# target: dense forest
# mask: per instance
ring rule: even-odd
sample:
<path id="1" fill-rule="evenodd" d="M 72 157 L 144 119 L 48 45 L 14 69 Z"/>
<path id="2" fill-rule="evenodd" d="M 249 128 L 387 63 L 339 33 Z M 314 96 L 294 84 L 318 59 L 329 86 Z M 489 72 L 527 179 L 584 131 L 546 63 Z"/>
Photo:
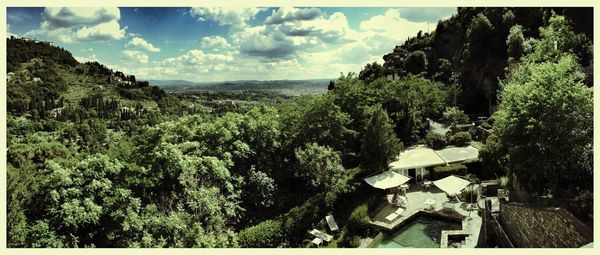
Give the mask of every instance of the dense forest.
<path id="1" fill-rule="evenodd" d="M 358 73 L 348 73 L 329 83 L 329 90 L 321 95 L 287 96 L 272 92 L 219 93 L 215 92 L 171 93 L 95 62 L 79 63 L 65 50 L 45 43 L 8 37 L 7 127 L 7 226 L 9 247 L 304 247 L 307 231 L 332 212 L 342 228 L 337 247 L 357 247 L 361 237 L 369 234 L 368 211 L 373 205 L 373 190 L 364 185 L 362 178 L 383 170 L 401 149 L 418 143 L 465 145 L 477 135 L 460 131 L 450 137 L 436 136 L 430 132 L 429 119 L 452 125 L 469 121 L 469 115 L 494 113 L 485 124 L 491 132 L 481 151 L 483 168 L 473 178 L 508 177 L 513 185 L 520 186 L 533 195 L 577 200 L 585 212 L 591 212 L 593 107 L 591 80 L 585 70 L 591 63 L 592 9 L 494 8 L 459 8 L 457 15 L 438 23 L 436 31 L 411 37 L 401 46 L 414 57 L 407 58 L 410 70 L 398 80 L 386 80 L 383 64 L 370 63 Z"/>

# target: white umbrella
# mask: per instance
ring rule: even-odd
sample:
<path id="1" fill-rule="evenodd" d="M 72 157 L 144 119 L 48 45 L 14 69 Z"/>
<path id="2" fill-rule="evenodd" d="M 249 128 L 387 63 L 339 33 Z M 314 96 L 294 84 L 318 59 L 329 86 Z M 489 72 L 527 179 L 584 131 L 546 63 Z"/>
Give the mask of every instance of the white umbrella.
<path id="1" fill-rule="evenodd" d="M 386 189 L 396 187 L 401 185 L 405 183 L 410 180 L 410 177 L 397 173 L 393 171 L 387 171 L 380 174 L 363 179 L 370 185 L 376 188 L 382 189 Z"/>
<path id="2" fill-rule="evenodd" d="M 435 185 L 449 195 L 452 196 L 459 194 L 462 190 L 470 184 L 470 182 L 461 178 L 452 175 L 445 178 L 433 182 L 434 184 Z"/>

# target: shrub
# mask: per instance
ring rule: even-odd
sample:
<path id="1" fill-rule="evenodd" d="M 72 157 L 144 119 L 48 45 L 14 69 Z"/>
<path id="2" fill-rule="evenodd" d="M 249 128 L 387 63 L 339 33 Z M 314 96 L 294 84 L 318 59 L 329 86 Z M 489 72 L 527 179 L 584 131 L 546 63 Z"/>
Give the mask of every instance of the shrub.
<path id="1" fill-rule="evenodd" d="M 348 220 L 348 228 L 351 233 L 366 236 L 369 228 L 370 220 L 368 213 L 369 208 L 367 203 L 364 203 L 354 209 L 351 214 Z"/>
<path id="2" fill-rule="evenodd" d="M 469 144 L 472 139 L 470 134 L 467 132 L 457 132 L 457 133 L 451 136 L 449 140 L 450 144 L 452 144 L 456 146 L 465 146 Z"/>
<path id="3" fill-rule="evenodd" d="M 466 175 L 467 171 L 467 167 L 465 165 L 461 164 L 451 164 L 453 165 L 442 166 L 438 166 L 433 168 L 434 176 L 434 178 L 439 179 L 452 175 L 462 175 L 462 176 Z"/>
<path id="4" fill-rule="evenodd" d="M 256 225 L 242 230 L 238 235 L 238 240 L 240 247 L 263 248 L 276 247 L 283 242 L 282 222 L 278 220 L 268 220 L 260 223 Z"/>
<path id="5" fill-rule="evenodd" d="M 499 184 L 500 188 L 505 188 L 509 186 L 510 185 L 510 181 L 508 177 L 506 176 L 501 176 L 499 179 Z"/>
<path id="6" fill-rule="evenodd" d="M 360 246 L 361 239 L 360 236 L 347 236 L 346 239 L 347 244 L 346 242 L 347 247 L 351 248 L 355 248 Z"/>
<path id="7" fill-rule="evenodd" d="M 426 142 L 430 148 L 436 149 L 440 149 L 444 148 L 447 144 L 447 142 L 445 136 L 439 134 L 434 132 L 429 132 L 426 136 Z"/>

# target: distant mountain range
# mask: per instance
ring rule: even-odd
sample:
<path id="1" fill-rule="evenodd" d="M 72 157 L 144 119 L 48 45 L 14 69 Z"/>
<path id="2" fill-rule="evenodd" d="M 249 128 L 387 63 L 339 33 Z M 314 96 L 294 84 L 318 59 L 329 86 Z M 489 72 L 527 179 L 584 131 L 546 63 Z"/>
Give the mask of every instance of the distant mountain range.
<path id="1" fill-rule="evenodd" d="M 227 81 L 219 82 L 194 82 L 183 80 L 149 80 L 150 84 L 161 88 L 167 91 L 209 90 L 322 90 L 326 90 L 330 81 L 336 79 L 312 79 L 310 80 L 269 80 L 265 81 L 251 80 Z"/>

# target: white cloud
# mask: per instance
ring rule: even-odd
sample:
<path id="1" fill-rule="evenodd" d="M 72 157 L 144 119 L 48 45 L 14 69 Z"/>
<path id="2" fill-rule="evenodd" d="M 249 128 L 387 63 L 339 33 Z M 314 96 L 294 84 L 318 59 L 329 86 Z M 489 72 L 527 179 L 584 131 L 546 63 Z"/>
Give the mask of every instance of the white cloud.
<path id="1" fill-rule="evenodd" d="M 121 29 L 120 26 L 116 20 L 111 21 L 106 23 L 102 23 L 91 27 L 84 27 L 75 32 L 75 38 L 79 41 L 97 41 L 114 40 L 118 40 L 123 38 L 125 34 L 125 29 Z"/>
<path id="2" fill-rule="evenodd" d="M 151 52 L 160 52 L 160 49 L 156 47 L 142 38 L 140 37 L 134 37 L 124 46 L 130 48 L 135 48 L 145 50 Z"/>
<path id="3" fill-rule="evenodd" d="M 200 43 L 202 47 L 203 48 L 207 50 L 216 51 L 226 51 L 231 49 L 232 47 L 226 39 L 220 36 L 208 36 L 201 39 Z"/>
<path id="4" fill-rule="evenodd" d="M 140 51 L 134 50 L 123 50 L 121 53 L 122 55 L 128 59 L 136 61 L 140 63 L 144 63 L 144 64 L 148 63 L 148 56 L 144 53 Z"/>
<path id="5" fill-rule="evenodd" d="M 105 8 L 66 7 L 47 7 L 42 14 L 43 20 L 41 26 L 42 29 L 47 29 L 52 30 L 58 28 L 69 28 L 74 26 L 83 25 L 93 26 L 111 21 L 120 19 L 120 11 L 117 7 Z"/>
<path id="6" fill-rule="evenodd" d="M 360 27 L 362 30 L 373 31 L 395 37 L 404 40 L 408 37 L 415 36 L 419 30 L 427 31 L 427 22 L 412 22 L 405 19 L 401 17 L 399 10 L 395 9 L 389 9 L 382 15 L 377 15 L 366 21 L 361 22 Z"/>
<path id="7" fill-rule="evenodd" d="M 185 54 L 177 57 L 165 59 L 161 63 L 162 67 L 167 67 L 178 68 L 182 70 L 195 71 L 206 73 L 213 71 L 221 71 L 225 69 L 234 59 L 232 55 L 228 54 L 219 54 L 205 53 L 204 51 L 195 49 L 189 51 Z"/>
<path id="8" fill-rule="evenodd" d="M 61 8 L 47 7 L 42 14 L 42 21 L 39 29 L 33 30 L 24 34 L 29 37 L 43 36 L 66 43 L 114 40 L 118 40 L 124 38 L 127 27 L 122 28 L 118 22 L 120 18 L 120 12 L 118 8 L 78 8 L 63 7 Z"/>
<path id="9" fill-rule="evenodd" d="M 252 19 L 262 9 L 250 7 L 238 8 L 216 7 L 207 8 L 203 7 L 195 7 L 190 10 L 190 14 L 198 18 L 198 20 L 204 21 L 207 20 L 217 22 L 221 26 L 230 25 L 235 28 L 246 26 L 246 22 Z"/>
<path id="10" fill-rule="evenodd" d="M 281 24 L 285 22 L 294 21 L 307 20 L 311 20 L 316 18 L 322 15 L 320 10 L 316 8 L 280 8 L 276 10 L 273 10 L 272 15 L 266 18 L 265 24 Z"/>
<path id="11" fill-rule="evenodd" d="M 96 54 L 93 54 L 88 57 L 74 56 L 74 57 L 78 62 L 82 63 L 89 62 L 93 62 L 98 61 Z"/>

